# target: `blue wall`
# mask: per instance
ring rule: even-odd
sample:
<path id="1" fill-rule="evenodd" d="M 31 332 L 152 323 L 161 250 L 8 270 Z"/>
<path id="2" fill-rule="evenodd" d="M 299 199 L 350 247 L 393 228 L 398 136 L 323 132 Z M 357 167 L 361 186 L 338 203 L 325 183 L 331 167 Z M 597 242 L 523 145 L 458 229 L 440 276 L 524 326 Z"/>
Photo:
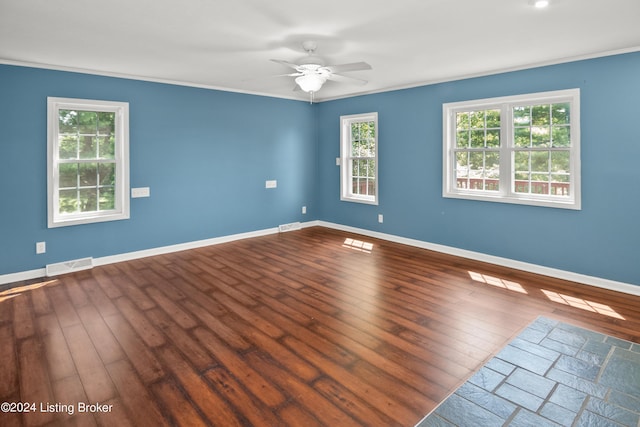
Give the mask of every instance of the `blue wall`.
<path id="1" fill-rule="evenodd" d="M 0 65 L 0 201 L 0 275 L 37 269 L 49 263 L 89 256 L 98 257 L 268 228 L 284 223 L 318 219 L 598 277 L 640 285 L 640 190 L 638 118 L 640 114 L 640 52 L 326 102 L 312 106 L 303 102 L 122 79 Z M 581 88 L 582 211 L 442 198 L 442 103 L 569 88 Z M 131 187 L 151 187 L 151 198 L 131 199 L 131 220 L 47 229 L 46 198 L 46 96 L 89 98 L 130 102 Z M 380 164 L 379 207 L 339 201 L 339 169 L 334 163 L 339 154 L 339 116 L 374 111 L 379 113 Z M 35 256 L 35 241 L 47 241 L 47 254 Z M 264 180 L 278 179 L 278 189 L 265 190 Z M 309 207 L 307 216 L 299 213 L 302 205 Z M 378 212 L 384 214 L 384 224 L 377 223 Z"/>
<path id="2" fill-rule="evenodd" d="M 195 88 L 64 72 L 0 65 L 0 275 L 43 268 L 46 264 L 90 256 L 99 257 L 269 228 L 285 223 L 313 219 L 316 155 L 313 108 L 309 103 Z M 130 187 L 151 187 L 151 198 L 131 199 L 131 219 L 121 221 L 47 229 L 46 188 L 47 128 L 46 121 L 47 96 L 125 101 L 130 103 Z M 36 241 L 47 241 L 47 254 L 35 255 Z M 265 180 L 278 180 L 278 188 L 265 190 Z M 307 205 L 308 215 L 301 216 L 302 205 Z"/>
<path id="3" fill-rule="evenodd" d="M 449 246 L 626 283 L 640 284 L 640 131 L 640 52 L 532 69 L 321 103 L 318 110 L 319 167 L 321 218 L 328 221 Z M 442 198 L 442 103 L 563 89 L 581 88 L 581 131 L 582 211 Z M 379 207 L 339 201 L 339 167 L 335 166 L 335 158 L 339 156 L 339 115 L 371 112 L 378 111 L 379 118 Z M 377 223 L 378 212 L 384 214 L 384 224 Z"/>

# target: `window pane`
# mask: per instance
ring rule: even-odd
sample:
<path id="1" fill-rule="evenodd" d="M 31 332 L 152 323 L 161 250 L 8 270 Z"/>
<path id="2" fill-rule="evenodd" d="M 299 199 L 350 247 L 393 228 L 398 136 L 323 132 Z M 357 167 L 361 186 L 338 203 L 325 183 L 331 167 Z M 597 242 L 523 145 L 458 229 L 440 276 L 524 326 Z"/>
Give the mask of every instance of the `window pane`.
<path id="1" fill-rule="evenodd" d="M 485 158 L 485 176 L 489 178 L 499 178 L 499 170 L 500 156 L 498 152 L 487 152 Z"/>
<path id="2" fill-rule="evenodd" d="M 469 113 L 467 112 L 458 112 L 456 115 L 456 128 L 459 129 L 468 129 L 469 127 Z"/>
<path id="3" fill-rule="evenodd" d="M 484 190 L 487 191 L 499 191 L 499 180 L 495 179 L 486 179 L 484 182 Z"/>
<path id="4" fill-rule="evenodd" d="M 358 160 L 352 160 L 351 169 L 351 173 L 353 177 L 357 177 L 359 174 L 359 164 Z"/>
<path id="5" fill-rule="evenodd" d="M 546 147 L 550 146 L 550 128 L 547 126 L 535 126 L 531 128 L 531 141 L 533 147 Z"/>
<path id="6" fill-rule="evenodd" d="M 359 137 L 359 128 L 357 125 L 357 123 L 352 123 L 350 126 L 351 137 L 352 141 L 354 139 L 358 139 Z"/>
<path id="7" fill-rule="evenodd" d="M 555 151 L 551 153 L 551 166 L 550 170 L 554 172 L 561 173 L 570 173 L 570 151 Z"/>
<path id="8" fill-rule="evenodd" d="M 97 133 L 97 112 L 91 111 L 78 111 L 78 130 L 80 134 L 89 135 L 93 135 Z"/>
<path id="9" fill-rule="evenodd" d="M 526 175 L 521 175 L 519 179 L 516 175 L 516 179 L 514 183 L 514 189 L 513 191 L 517 193 L 529 193 L 529 177 Z"/>
<path id="10" fill-rule="evenodd" d="M 456 167 L 455 172 L 456 176 L 457 188 L 467 188 L 467 180 L 469 173 L 469 165 L 468 152 L 457 152 L 456 155 Z"/>
<path id="11" fill-rule="evenodd" d="M 469 147 L 469 131 L 465 130 L 466 131 L 461 131 L 457 132 L 456 143 L 456 147 L 466 148 Z"/>
<path id="12" fill-rule="evenodd" d="M 530 166 L 529 165 L 530 152 L 528 151 L 517 151 L 514 153 L 514 157 L 515 169 L 518 170 L 529 170 Z"/>
<path id="13" fill-rule="evenodd" d="M 111 136 L 104 136 L 96 137 L 96 144 L 98 148 L 98 153 L 97 157 L 103 159 L 115 159 L 115 138 L 112 134 Z"/>
<path id="14" fill-rule="evenodd" d="M 485 146 L 485 131 L 483 130 L 472 130 L 470 134 L 470 144 L 472 148 L 481 148 Z"/>
<path id="15" fill-rule="evenodd" d="M 367 145 L 367 141 L 365 140 L 354 139 L 352 142 L 352 156 L 357 157 L 365 156 L 366 154 Z"/>
<path id="16" fill-rule="evenodd" d="M 532 120 L 532 124 L 535 126 L 548 125 L 550 121 L 550 105 L 538 105 L 536 106 L 532 106 L 531 110 Z"/>
<path id="17" fill-rule="evenodd" d="M 518 106 L 519 107 L 514 107 L 513 112 L 513 121 L 515 126 L 529 126 L 531 123 L 531 116 L 530 107 Z"/>
<path id="18" fill-rule="evenodd" d="M 483 176 L 485 180 L 484 183 L 484 190 L 491 191 L 499 191 L 499 152 L 486 152 L 485 155 Z"/>
<path id="19" fill-rule="evenodd" d="M 545 172 L 545 173 L 549 172 L 549 152 L 531 152 L 531 171 L 534 172 Z"/>
<path id="20" fill-rule="evenodd" d="M 500 110 L 487 110 L 486 113 L 486 127 L 489 128 L 499 128 L 500 126 Z"/>
<path id="21" fill-rule="evenodd" d="M 366 160 L 358 160 L 359 164 L 358 166 L 359 170 L 358 170 L 360 178 L 361 177 L 367 177 L 368 175 L 369 166 L 368 163 L 370 161 Z"/>
<path id="22" fill-rule="evenodd" d="M 557 147 L 569 147 L 571 143 L 570 138 L 570 128 L 566 126 L 552 126 L 552 146 Z"/>
<path id="23" fill-rule="evenodd" d="M 469 155 L 470 168 L 469 173 L 469 179 L 470 189 L 482 190 L 484 186 L 483 182 L 484 172 L 484 152 L 470 152 Z"/>
<path id="24" fill-rule="evenodd" d="M 97 188 L 88 188 L 86 189 L 79 189 L 79 210 L 82 212 L 89 212 L 97 210 Z"/>
<path id="25" fill-rule="evenodd" d="M 485 114 L 484 110 L 480 111 L 470 112 L 470 120 L 471 128 L 484 128 L 485 126 Z"/>
<path id="26" fill-rule="evenodd" d="M 59 188 L 71 187 L 76 188 L 78 184 L 77 185 L 78 168 L 78 164 L 72 163 L 74 164 L 59 164 Z"/>
<path id="27" fill-rule="evenodd" d="M 500 130 L 488 130 L 486 136 L 486 146 L 491 148 L 494 147 L 499 147 L 500 145 Z"/>
<path id="28" fill-rule="evenodd" d="M 375 126 L 375 122 L 367 122 L 363 124 L 366 130 L 366 137 L 370 139 L 375 138 L 375 131 L 376 133 Z"/>
<path id="29" fill-rule="evenodd" d="M 86 164 L 79 164 L 79 178 L 80 178 L 79 182 L 81 187 L 88 186 L 97 186 L 97 163 L 88 163 Z"/>
<path id="30" fill-rule="evenodd" d="M 375 179 L 370 179 L 368 180 L 367 193 L 368 195 L 375 196 Z"/>
<path id="31" fill-rule="evenodd" d="M 59 137 L 58 142 L 59 148 L 58 146 L 59 159 L 77 159 L 78 143 L 78 139 L 76 134 L 60 134 Z"/>
<path id="32" fill-rule="evenodd" d="M 101 187 L 99 190 L 100 197 L 99 198 L 99 210 L 110 210 L 115 209 L 115 187 Z"/>
<path id="33" fill-rule="evenodd" d="M 109 135 L 114 133 L 115 127 L 115 113 L 111 112 L 97 112 L 97 130 L 100 135 Z"/>
<path id="34" fill-rule="evenodd" d="M 93 159 L 97 157 L 97 142 L 93 135 L 80 135 L 79 140 L 80 144 L 79 145 L 79 158 L 84 159 Z"/>
<path id="35" fill-rule="evenodd" d="M 61 134 L 68 134 L 66 133 L 77 134 L 77 112 L 72 110 L 58 110 L 59 122 L 59 127 L 58 132 Z"/>
<path id="36" fill-rule="evenodd" d="M 531 131 L 529 127 L 518 127 L 520 128 L 515 128 L 514 133 L 514 145 L 517 147 L 530 147 L 531 143 Z"/>
<path id="37" fill-rule="evenodd" d="M 552 175 L 551 190 L 551 194 L 557 196 L 562 196 L 567 197 L 571 195 L 571 191 L 569 179 L 567 175 L 558 176 L 556 175 Z"/>
<path id="38" fill-rule="evenodd" d="M 371 178 L 375 178 L 375 160 L 371 159 L 367 161 L 367 166 L 368 168 L 367 173 L 367 177 Z"/>
<path id="39" fill-rule="evenodd" d="M 352 194 L 356 194 L 354 195 L 360 194 L 359 185 L 360 180 L 356 177 L 355 176 L 352 180 Z"/>
<path id="40" fill-rule="evenodd" d="M 528 193 L 529 189 L 528 184 L 529 179 L 530 181 L 530 152 L 526 151 L 519 151 L 514 153 L 513 159 L 515 168 L 514 179 L 514 192 L 523 192 Z"/>
<path id="41" fill-rule="evenodd" d="M 570 103 L 559 103 L 552 105 L 552 120 L 553 124 L 570 124 Z"/>
<path id="42" fill-rule="evenodd" d="M 64 214 L 65 213 L 71 213 L 76 212 L 78 208 L 77 201 L 77 189 L 71 190 L 59 190 L 59 212 Z"/>
<path id="43" fill-rule="evenodd" d="M 101 163 L 98 170 L 99 172 L 99 185 L 107 185 L 111 186 L 115 185 L 115 163 Z"/>

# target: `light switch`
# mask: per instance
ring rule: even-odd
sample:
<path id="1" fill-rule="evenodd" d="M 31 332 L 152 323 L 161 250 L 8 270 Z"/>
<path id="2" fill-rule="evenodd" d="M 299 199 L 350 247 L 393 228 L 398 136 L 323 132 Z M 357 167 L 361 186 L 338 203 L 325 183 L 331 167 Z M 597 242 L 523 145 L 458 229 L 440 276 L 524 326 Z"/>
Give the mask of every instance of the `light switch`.
<path id="1" fill-rule="evenodd" d="M 131 197 L 134 198 L 150 197 L 150 188 L 148 187 L 141 187 L 137 188 L 132 188 L 131 191 Z"/>

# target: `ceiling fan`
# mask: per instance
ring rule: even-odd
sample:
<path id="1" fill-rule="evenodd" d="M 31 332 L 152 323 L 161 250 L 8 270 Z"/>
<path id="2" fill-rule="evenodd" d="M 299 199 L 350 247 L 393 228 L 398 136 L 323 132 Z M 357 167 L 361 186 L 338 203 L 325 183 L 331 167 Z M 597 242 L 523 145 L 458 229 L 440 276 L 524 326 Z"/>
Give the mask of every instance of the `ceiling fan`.
<path id="1" fill-rule="evenodd" d="M 342 75 L 337 73 L 366 70 L 373 68 L 365 62 L 359 62 L 336 65 L 324 65 L 324 61 L 319 57 L 314 54 L 317 47 L 316 41 L 306 41 L 302 43 L 303 49 L 307 52 L 307 56 L 298 61 L 298 64 L 282 60 L 273 59 L 271 61 L 287 66 L 297 71 L 293 73 L 280 75 L 283 76 L 295 77 L 296 88 L 294 90 L 300 89 L 310 94 L 312 103 L 314 93 L 320 90 L 325 82 L 328 80 L 339 82 L 352 83 L 363 85 L 368 81 L 357 78 Z"/>

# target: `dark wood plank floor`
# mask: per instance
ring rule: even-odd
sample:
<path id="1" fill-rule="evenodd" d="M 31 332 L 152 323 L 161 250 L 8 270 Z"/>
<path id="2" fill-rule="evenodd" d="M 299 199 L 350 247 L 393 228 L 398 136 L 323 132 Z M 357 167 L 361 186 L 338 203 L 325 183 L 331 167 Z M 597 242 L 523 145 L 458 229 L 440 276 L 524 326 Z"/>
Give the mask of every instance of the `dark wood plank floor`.
<path id="1" fill-rule="evenodd" d="M 125 426 L 239 426 L 413 426 L 539 314 L 640 343 L 640 298 L 319 227 L 105 266 L 60 277 L 33 281 L 0 293 L 0 401 L 37 403 L 35 414 L 0 413 L 1 426 L 82 425 Z M 79 402 L 106 405 L 109 412 L 79 412 Z M 41 412 L 40 404 L 72 405 L 74 410 Z"/>

